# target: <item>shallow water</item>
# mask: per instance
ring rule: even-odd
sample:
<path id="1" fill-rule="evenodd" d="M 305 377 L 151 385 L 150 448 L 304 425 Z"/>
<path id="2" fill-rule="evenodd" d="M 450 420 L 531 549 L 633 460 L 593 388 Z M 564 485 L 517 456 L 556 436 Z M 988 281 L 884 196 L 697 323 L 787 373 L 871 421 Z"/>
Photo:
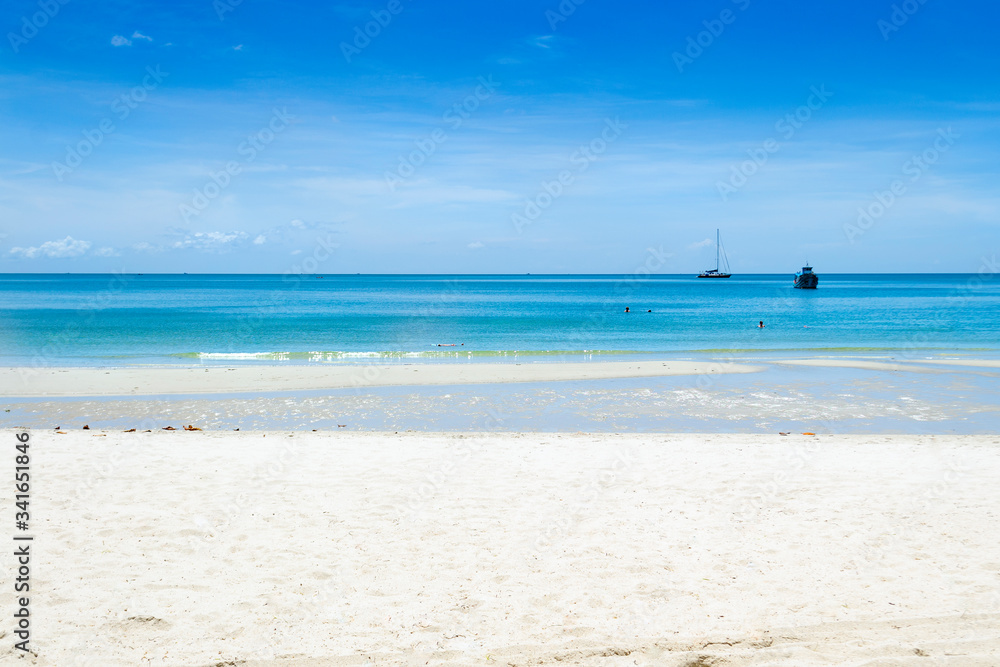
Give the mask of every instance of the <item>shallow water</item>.
<path id="1" fill-rule="evenodd" d="M 114 366 L 140 364 L 354 363 L 371 358 L 403 362 L 609 359 L 670 353 L 715 354 L 727 351 L 807 350 L 828 353 L 1000 353 L 1000 281 L 971 275 L 823 275 L 818 290 L 793 290 L 790 275 L 739 275 L 727 280 L 700 280 L 692 276 L 335 276 L 8 274 L 0 277 L 0 363 L 8 365 L 81 365 Z"/>
<path id="2" fill-rule="evenodd" d="M 2 406 L 11 412 L 0 413 L 0 427 L 21 427 L 79 429 L 86 423 L 93 429 L 159 428 L 192 424 L 207 430 L 291 430 L 657 432 L 707 432 L 770 433 L 774 432 L 972 434 L 1000 431 L 1000 373 L 983 369 L 942 369 L 931 373 L 875 371 L 858 369 L 784 366 L 774 364 L 761 373 L 725 375 L 433 387 L 393 387 L 208 396 L 135 397 L 100 399 L 15 399 Z"/>

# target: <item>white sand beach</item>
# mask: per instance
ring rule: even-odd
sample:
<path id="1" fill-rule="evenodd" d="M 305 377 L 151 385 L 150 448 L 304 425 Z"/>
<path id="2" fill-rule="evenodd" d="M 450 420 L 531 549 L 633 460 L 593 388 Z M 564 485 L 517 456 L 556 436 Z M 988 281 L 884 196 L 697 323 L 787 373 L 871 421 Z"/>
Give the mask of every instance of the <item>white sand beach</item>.
<path id="1" fill-rule="evenodd" d="M 644 665 L 685 666 L 938 665 L 982 667 L 1000 665 L 999 437 L 991 436 L 634 435 L 152 432 L 77 432 L 34 431 L 32 442 L 34 565 L 32 594 L 34 658 L 17 659 L 7 635 L 1 664 L 307 667 L 322 665 Z M 10 591 L 11 569 L 5 566 L 0 586 Z M 3 503 L 12 506 L 10 484 L 2 488 Z"/>
<path id="2" fill-rule="evenodd" d="M 0 396 L 39 397 L 257 392 L 407 385 L 433 385 L 555 381 L 757 372 L 763 368 L 755 365 L 708 361 L 670 361 L 591 362 L 583 363 L 475 363 L 338 365 L 314 365 L 210 367 L 134 367 L 100 368 L 24 367 L 0 369 Z"/>

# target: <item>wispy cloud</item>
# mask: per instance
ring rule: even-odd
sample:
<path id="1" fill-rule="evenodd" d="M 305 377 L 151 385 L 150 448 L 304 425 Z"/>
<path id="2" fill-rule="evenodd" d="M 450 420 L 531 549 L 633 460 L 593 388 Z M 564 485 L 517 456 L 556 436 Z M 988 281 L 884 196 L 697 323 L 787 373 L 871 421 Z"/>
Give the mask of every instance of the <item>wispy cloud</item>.
<path id="1" fill-rule="evenodd" d="M 629 269 L 629 249 L 671 239 L 679 256 L 676 270 L 699 269 L 716 227 L 745 258 L 740 270 L 764 270 L 785 260 L 790 244 L 843 241 L 842 228 L 877 189 L 886 189 L 905 162 L 931 144 L 938 123 L 922 118 L 856 118 L 852 109 L 817 117 L 787 142 L 774 128 L 784 110 L 725 110 L 695 91 L 678 90 L 667 99 L 634 100 L 623 92 L 593 97 L 558 93 L 532 97 L 516 88 L 517 75 L 499 76 L 505 97 L 480 105 L 456 131 L 441 115 L 473 93 L 470 82 L 433 89 L 433 105 L 316 100 L 305 94 L 290 110 L 304 120 L 297 132 L 284 134 L 242 170 L 208 211 L 178 234 L 159 235 L 178 223 L 177 206 L 210 172 L 220 174 L 245 135 L 261 127 L 271 110 L 253 95 L 239 91 L 206 95 L 164 89 L 120 125 L 113 152 L 106 140 L 72 184 L 57 184 L 44 167 L 82 139 L 79 119 L 74 115 L 44 149 L 11 132 L 15 147 L 0 162 L 0 218 L 8 229 L 33 230 L 32 235 L 6 239 L 0 255 L 15 270 L 82 263 L 111 264 L 101 246 L 115 246 L 123 256 L 137 255 L 149 270 L 170 270 L 183 266 L 283 271 L 292 249 L 311 248 L 329 234 L 290 221 L 339 220 L 334 231 L 346 249 L 337 258 L 345 270 L 434 269 L 531 270 L 519 254 L 526 246 L 588 229 L 599 242 L 572 246 L 576 265 Z M 988 159 L 997 123 L 992 119 L 963 116 L 960 132 L 971 139 L 942 157 L 857 249 L 809 253 L 810 260 L 865 269 L 863 250 L 887 247 L 897 234 L 934 237 L 936 224 L 955 219 L 988 240 L 989 220 L 1000 208 L 994 191 L 996 163 Z M 493 238 L 508 231 L 510 214 L 576 164 L 599 136 L 604 117 L 619 114 L 630 127 L 622 142 L 601 155 L 538 220 L 530 237 L 504 243 Z M 66 101 L 90 105 L 96 119 L 109 114 L 106 101 L 120 92 L 118 83 L 24 82 L 3 75 L 0 95 L 6 102 L 41 94 L 49 109 Z M 732 202 L 720 203 L 714 185 L 772 136 L 782 139 L 781 146 Z M 419 171 L 393 194 L 387 191 L 383 173 L 426 142 L 436 127 L 448 133 Z M 65 219 L 89 231 L 93 244 L 76 260 L 45 259 L 49 253 L 74 252 L 41 245 L 66 236 Z M 560 36 L 547 51 L 521 36 L 516 44 L 527 63 L 557 56 L 564 43 Z M 408 82 L 391 87 L 393 100 L 415 94 Z M 406 252 L 427 239 L 441 244 L 431 253 Z M 158 47 L 138 42 L 120 57 Z M 940 255 L 971 242 L 956 238 Z M 175 118 L 191 118 L 188 125 L 174 126 Z M 802 232 L 801 219 L 811 220 L 809 233 Z M 775 228 L 761 234 L 762 219 Z"/>
<path id="2" fill-rule="evenodd" d="M 266 243 L 296 243 L 306 237 L 314 236 L 318 232 L 329 232 L 339 231 L 340 224 L 321 221 L 305 221 L 298 219 L 294 219 L 287 223 L 275 225 L 260 231 L 253 240 L 253 245 L 262 245 Z"/>
<path id="3" fill-rule="evenodd" d="M 202 232 L 179 228 L 168 228 L 165 233 L 166 241 L 154 243 L 143 241 L 132 244 L 131 249 L 136 252 L 157 253 L 173 251 L 194 250 L 211 253 L 222 253 L 229 252 L 249 244 L 251 239 L 250 235 L 242 231 L 231 231 L 227 232 L 215 231 Z M 259 244 L 256 239 L 252 242 Z"/>
<path id="4" fill-rule="evenodd" d="M 691 244 L 687 246 L 687 250 L 695 250 L 699 249 L 713 245 L 714 241 L 709 238 L 704 239 L 704 240 Z"/>
<path id="5" fill-rule="evenodd" d="M 12 161 L 4 160 L 0 160 L 0 162 L 12 164 L 14 166 L 9 170 L 5 170 L 3 173 L 8 176 L 22 175 L 35 173 L 49 168 L 49 165 L 37 162 Z"/>
<path id="6" fill-rule="evenodd" d="M 153 38 L 149 36 L 141 34 L 139 31 L 135 31 L 132 36 L 132 39 L 143 39 L 152 42 Z"/>
<path id="7" fill-rule="evenodd" d="M 272 226 L 255 233 L 249 233 L 241 230 L 221 231 L 194 231 L 186 228 L 172 227 L 166 229 L 159 241 L 140 241 L 129 246 L 133 252 L 148 253 L 165 253 L 192 250 L 208 253 L 226 253 L 259 247 L 268 244 L 293 244 L 305 237 L 321 231 L 325 233 L 336 232 L 340 224 L 320 221 L 310 222 L 295 219 L 289 222 Z M 108 248 L 91 254 L 103 256 L 119 256 L 102 253 L 114 249 Z"/>
<path id="8" fill-rule="evenodd" d="M 554 35 L 542 35 L 534 38 L 532 42 L 534 46 L 545 49 L 551 49 L 553 44 Z"/>

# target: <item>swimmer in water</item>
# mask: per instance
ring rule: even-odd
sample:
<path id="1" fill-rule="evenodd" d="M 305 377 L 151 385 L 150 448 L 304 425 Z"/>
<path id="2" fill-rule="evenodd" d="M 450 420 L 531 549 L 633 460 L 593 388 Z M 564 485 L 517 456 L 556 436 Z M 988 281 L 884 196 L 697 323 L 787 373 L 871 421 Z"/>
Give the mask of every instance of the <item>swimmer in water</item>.
<path id="1" fill-rule="evenodd" d="M 763 321 L 760 321 L 758 327 L 759 328 L 765 328 Z"/>
<path id="2" fill-rule="evenodd" d="M 626 307 L 624 312 L 627 313 L 631 312 L 630 311 L 629 307 Z"/>

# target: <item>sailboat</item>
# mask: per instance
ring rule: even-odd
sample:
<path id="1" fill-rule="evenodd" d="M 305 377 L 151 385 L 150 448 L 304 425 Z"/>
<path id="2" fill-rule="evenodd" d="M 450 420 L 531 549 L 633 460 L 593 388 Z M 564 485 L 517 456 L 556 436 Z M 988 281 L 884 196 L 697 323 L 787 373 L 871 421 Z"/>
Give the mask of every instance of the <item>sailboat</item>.
<path id="1" fill-rule="evenodd" d="M 717 255 L 716 268 L 712 269 L 706 270 L 699 274 L 697 278 L 729 278 L 730 276 L 728 261 L 721 243 L 721 238 L 719 230 L 717 228 Z M 726 270 L 719 270 L 723 265 Z M 722 262 L 720 265 L 720 257 Z"/>

